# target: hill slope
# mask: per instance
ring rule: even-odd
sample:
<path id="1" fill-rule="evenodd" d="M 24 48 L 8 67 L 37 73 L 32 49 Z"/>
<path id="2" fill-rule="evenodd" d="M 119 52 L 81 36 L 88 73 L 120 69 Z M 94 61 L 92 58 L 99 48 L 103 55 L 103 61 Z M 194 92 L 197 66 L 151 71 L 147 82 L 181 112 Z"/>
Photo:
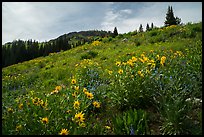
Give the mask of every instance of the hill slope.
<path id="1" fill-rule="evenodd" d="M 110 32 L 105 31 L 92 30 L 88 31 L 73 32 L 59 36 L 58 38 L 50 40 L 47 42 L 39 42 L 31 39 L 26 41 L 20 40 L 14 40 L 13 42 L 9 42 L 3 45 L 2 46 L 2 66 L 5 67 L 25 61 L 33 59 L 38 57 L 45 56 L 49 55 L 49 53 L 58 52 L 62 50 L 68 50 L 75 47 L 82 45 L 85 43 L 90 43 L 95 40 L 99 40 L 104 37 L 113 36 L 115 35 L 109 31 Z"/>
<path id="2" fill-rule="evenodd" d="M 202 99 L 202 74 L 201 70 L 202 44 L 202 23 L 184 25 L 182 26 L 173 26 L 155 29 L 147 32 L 136 34 L 132 32 L 127 34 L 119 35 L 115 38 L 103 38 L 102 41 L 95 41 L 91 44 L 86 44 L 64 52 L 52 53 L 46 57 L 41 57 L 28 61 L 10 66 L 2 69 L 2 130 L 3 134 L 50 134 L 67 133 L 63 128 L 69 130 L 69 134 L 134 134 L 165 134 L 201 134 L 202 130 L 201 126 L 202 122 L 201 115 L 202 109 L 199 103 L 194 101 Z"/>

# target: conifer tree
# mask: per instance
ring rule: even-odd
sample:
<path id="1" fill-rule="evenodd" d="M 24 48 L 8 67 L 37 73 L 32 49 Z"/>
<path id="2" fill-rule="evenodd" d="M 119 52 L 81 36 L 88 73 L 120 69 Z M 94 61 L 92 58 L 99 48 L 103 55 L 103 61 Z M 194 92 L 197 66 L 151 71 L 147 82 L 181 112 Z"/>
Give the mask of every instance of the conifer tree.
<path id="1" fill-rule="evenodd" d="M 151 23 L 151 29 L 155 28 L 154 27 L 153 23 Z"/>
<path id="2" fill-rule="evenodd" d="M 118 35 L 118 32 L 116 27 L 115 26 L 113 33 L 113 35 L 114 37 Z"/>
<path id="3" fill-rule="evenodd" d="M 150 29 L 149 24 L 147 22 L 146 31 L 149 31 Z"/>
<path id="4" fill-rule="evenodd" d="M 177 17 L 175 19 L 173 11 L 172 6 L 168 6 L 168 10 L 166 14 L 166 21 L 164 22 L 165 26 L 176 25 L 180 24 L 181 20 L 181 19 Z"/>
<path id="5" fill-rule="evenodd" d="M 141 23 L 140 25 L 139 30 L 139 32 L 143 32 L 143 28 Z"/>

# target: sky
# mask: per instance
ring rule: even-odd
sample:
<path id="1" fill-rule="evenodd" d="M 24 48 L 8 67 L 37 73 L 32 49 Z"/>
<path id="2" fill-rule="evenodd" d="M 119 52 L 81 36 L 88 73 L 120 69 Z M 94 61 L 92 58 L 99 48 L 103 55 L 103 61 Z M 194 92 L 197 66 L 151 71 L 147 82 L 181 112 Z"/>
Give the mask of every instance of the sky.
<path id="1" fill-rule="evenodd" d="M 113 31 L 116 26 L 119 34 L 131 32 L 139 29 L 140 24 L 142 24 L 144 31 L 148 22 L 149 26 L 152 23 L 158 27 L 164 26 L 164 23 L 168 7 L 168 6 L 172 6 L 175 17 L 181 18 L 181 22 L 185 24 L 189 22 L 196 23 L 202 21 L 202 2 L 2 2 L 2 44 L 18 39 L 25 40 L 31 39 L 36 40 L 40 42 L 47 41 L 59 37 L 60 35 L 67 34 L 71 32 L 76 32 L 90 30 L 98 30 Z"/>

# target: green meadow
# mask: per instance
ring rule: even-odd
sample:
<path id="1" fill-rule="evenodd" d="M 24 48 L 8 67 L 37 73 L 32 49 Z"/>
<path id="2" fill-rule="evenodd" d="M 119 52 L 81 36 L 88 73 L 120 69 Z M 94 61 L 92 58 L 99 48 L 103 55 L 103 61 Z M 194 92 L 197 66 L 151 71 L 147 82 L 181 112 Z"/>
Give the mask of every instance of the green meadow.
<path id="1" fill-rule="evenodd" d="M 2 69 L 2 135 L 9 135 L 90 135 L 202 135 L 202 22 L 199 23 L 190 23 L 183 25 L 174 25 L 166 27 L 156 28 L 150 31 L 142 32 L 131 32 L 119 35 L 114 38 L 110 37 L 101 38 L 100 41 L 94 41 L 90 44 L 85 44 L 69 50 L 55 53 L 50 53 L 49 56 L 36 58 L 31 60 L 9 66 Z"/>

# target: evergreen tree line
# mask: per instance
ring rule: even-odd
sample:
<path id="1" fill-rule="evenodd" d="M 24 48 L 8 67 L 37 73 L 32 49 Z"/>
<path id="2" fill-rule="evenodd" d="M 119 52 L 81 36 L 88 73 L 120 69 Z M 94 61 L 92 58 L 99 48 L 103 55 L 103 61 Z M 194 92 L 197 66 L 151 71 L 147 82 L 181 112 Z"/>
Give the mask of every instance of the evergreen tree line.
<path id="1" fill-rule="evenodd" d="M 151 28 L 147 22 L 146 31 L 149 31 L 153 29 L 154 27 L 153 23 L 151 23 Z M 140 24 L 139 28 L 139 32 L 144 32 L 142 24 Z"/>
<path id="2" fill-rule="evenodd" d="M 30 60 L 41 56 L 46 56 L 50 54 L 48 53 L 60 52 L 61 50 L 65 51 L 78 46 L 87 43 L 85 42 L 90 43 L 95 40 L 99 40 L 103 37 L 107 37 L 109 36 L 113 37 L 115 34 L 109 31 L 110 32 L 104 31 L 99 31 L 96 30 L 92 31 L 86 31 L 76 32 L 72 32 L 68 34 L 65 34 L 61 36 L 56 39 L 51 40 L 48 42 L 44 42 L 40 43 L 37 41 L 31 39 L 26 41 L 20 40 L 14 40 L 13 42 L 9 42 L 3 45 L 2 46 L 2 67 L 4 67 L 21 62 Z"/>
<path id="3" fill-rule="evenodd" d="M 181 18 L 175 17 L 174 14 L 172 6 L 168 6 L 168 9 L 166 15 L 166 19 L 164 23 L 164 25 L 165 27 L 173 25 L 179 25 L 181 22 Z M 151 28 L 147 22 L 146 31 L 149 31 L 153 29 L 154 27 L 153 23 L 151 24 Z M 139 28 L 139 32 L 144 32 L 142 24 L 140 24 Z"/>

